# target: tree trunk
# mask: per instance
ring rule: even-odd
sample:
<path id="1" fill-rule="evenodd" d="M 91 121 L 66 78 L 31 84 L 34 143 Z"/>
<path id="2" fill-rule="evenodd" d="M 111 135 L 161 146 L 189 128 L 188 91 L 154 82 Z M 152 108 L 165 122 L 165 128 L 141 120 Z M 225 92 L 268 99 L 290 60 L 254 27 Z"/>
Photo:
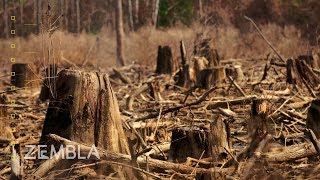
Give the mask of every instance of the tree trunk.
<path id="1" fill-rule="evenodd" d="M 38 78 L 30 68 L 28 64 L 21 64 L 17 63 L 12 65 L 12 73 L 14 73 L 11 78 L 11 84 L 15 86 L 20 88 L 27 87 L 36 87 L 39 85 L 37 81 Z"/>
<path id="2" fill-rule="evenodd" d="M 20 1 L 20 27 L 22 27 L 24 26 L 24 19 L 23 21 L 24 15 L 24 1 Z M 20 28 L 21 34 L 23 37 L 25 35 L 24 28 L 22 28 L 21 30 Z"/>
<path id="3" fill-rule="evenodd" d="M 128 12 L 129 22 L 129 26 L 131 31 L 134 31 L 133 16 L 132 4 L 132 0 L 128 0 Z"/>
<path id="4" fill-rule="evenodd" d="M 176 71 L 177 63 L 178 62 L 174 61 L 171 48 L 168 46 L 159 46 L 158 48 L 157 65 L 156 69 L 156 73 L 161 74 L 171 74 Z"/>
<path id="5" fill-rule="evenodd" d="M 158 16 L 159 8 L 159 4 L 160 0 L 155 0 L 155 7 L 153 15 L 153 22 L 155 29 L 157 26 Z"/>
<path id="6" fill-rule="evenodd" d="M 124 56 L 123 51 L 123 38 L 124 34 L 123 27 L 123 21 L 122 4 L 122 0 L 115 0 L 115 15 L 116 27 L 117 45 L 117 57 L 118 63 L 122 66 L 126 65 L 125 64 Z"/>
<path id="7" fill-rule="evenodd" d="M 9 31 L 8 16 L 8 4 L 7 0 L 3 0 L 3 6 L 4 14 L 3 12 L 4 23 L 4 27 L 5 25 L 4 30 L 5 34 L 5 38 L 9 38 Z"/>
<path id="8" fill-rule="evenodd" d="M 135 13 L 134 17 L 135 21 L 134 21 L 136 28 L 139 23 L 139 0 L 135 0 L 135 4 L 134 2 L 135 6 Z"/>
<path id="9" fill-rule="evenodd" d="M 41 25 L 42 21 L 41 23 L 42 11 L 42 0 L 36 0 L 37 4 L 37 11 L 36 9 L 37 15 L 37 20 L 36 18 L 37 26 L 37 34 L 39 34 L 41 30 Z"/>
<path id="10" fill-rule="evenodd" d="M 69 0 L 65 0 L 65 4 L 64 15 L 65 24 L 65 28 L 68 33 L 69 30 L 69 18 L 68 20 L 69 16 L 68 12 L 69 6 Z"/>
<path id="11" fill-rule="evenodd" d="M 76 17 L 77 21 L 77 33 L 80 33 L 81 29 L 80 18 L 80 0 L 76 0 L 76 11 L 77 19 Z"/>

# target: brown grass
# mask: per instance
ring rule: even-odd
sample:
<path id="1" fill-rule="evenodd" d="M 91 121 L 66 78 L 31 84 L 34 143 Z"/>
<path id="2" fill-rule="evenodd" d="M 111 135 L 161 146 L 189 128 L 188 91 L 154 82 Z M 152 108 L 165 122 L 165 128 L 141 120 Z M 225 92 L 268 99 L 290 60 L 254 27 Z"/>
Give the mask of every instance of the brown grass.
<path id="1" fill-rule="evenodd" d="M 230 26 L 218 27 L 207 27 L 201 26 L 195 23 L 192 27 L 177 27 L 164 30 L 157 30 L 146 27 L 136 32 L 130 32 L 126 34 L 125 43 L 125 54 L 127 65 L 133 61 L 146 65 L 155 65 L 158 45 L 170 45 L 173 49 L 174 58 L 179 58 L 179 41 L 184 40 L 187 50 L 188 56 L 192 56 L 193 44 L 194 40 L 197 33 L 203 32 L 206 37 L 212 37 L 215 41 L 215 46 L 223 58 L 248 58 L 265 57 L 271 50 L 258 34 L 252 26 L 248 33 L 242 34 L 237 29 Z M 53 52 L 50 54 L 60 63 L 66 64 L 65 59 L 77 64 L 82 64 L 86 58 L 88 63 L 103 68 L 111 67 L 116 65 L 115 42 L 115 33 L 112 29 L 103 28 L 99 34 L 95 35 L 83 33 L 77 35 L 59 31 L 53 33 L 52 38 Z M 2 40 L 3 46 L 0 47 L 0 51 L 2 52 L 1 65 L 10 65 L 10 56 L 15 56 L 19 63 L 26 62 L 30 62 L 34 63 L 38 66 L 42 66 L 48 63 L 47 46 L 50 44 L 47 35 L 32 35 L 27 38 L 19 38 Z M 262 32 L 270 41 L 285 57 L 291 56 L 295 56 L 306 53 L 308 49 L 308 43 L 300 37 L 300 33 L 294 26 L 287 26 L 282 28 L 274 24 L 269 24 L 261 27 Z M 16 49 L 10 49 L 10 43 L 17 43 Z M 42 46 L 42 37 L 44 42 Z"/>

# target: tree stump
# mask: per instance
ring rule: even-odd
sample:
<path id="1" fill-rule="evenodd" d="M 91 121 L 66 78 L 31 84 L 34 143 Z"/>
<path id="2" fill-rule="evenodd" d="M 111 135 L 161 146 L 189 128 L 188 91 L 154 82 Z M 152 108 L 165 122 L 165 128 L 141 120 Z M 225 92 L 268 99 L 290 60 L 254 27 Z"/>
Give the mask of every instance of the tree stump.
<path id="1" fill-rule="evenodd" d="M 209 69 L 205 69 L 201 71 L 201 81 L 200 83 L 202 88 L 210 89 L 210 88 L 215 86 L 217 87 L 221 87 L 222 85 L 222 84 L 226 78 L 225 70 L 224 67 L 220 66 L 217 66 Z"/>
<path id="2" fill-rule="evenodd" d="M 312 130 L 315 134 L 318 139 L 320 138 L 320 99 L 316 99 L 311 102 L 311 105 L 308 110 L 307 119 L 307 128 Z"/>
<path id="3" fill-rule="evenodd" d="M 0 105 L 1 103 L 0 110 L 0 117 L 7 117 L 8 113 L 7 115 L 7 111 L 8 107 L 4 105 L 6 105 L 8 101 L 8 100 L 7 96 L 4 94 L 0 94 Z"/>
<path id="4" fill-rule="evenodd" d="M 178 161 L 177 162 L 181 163 L 186 161 L 188 156 L 189 157 L 199 159 L 203 152 L 203 154 L 202 158 L 209 157 L 211 156 L 209 145 L 209 139 L 210 135 L 208 129 L 202 129 L 198 127 L 179 127 L 172 130 L 171 147 L 170 145 L 169 158 L 174 162 Z"/>
<path id="5" fill-rule="evenodd" d="M 195 42 L 194 51 L 194 55 L 204 57 L 208 60 L 209 64 L 209 67 L 219 66 L 220 64 L 220 58 L 218 53 L 216 49 L 214 49 L 212 44 L 212 39 L 210 38 L 205 38 L 207 39 L 202 39 L 198 41 Z"/>
<path id="6" fill-rule="evenodd" d="M 320 79 L 318 75 L 314 73 L 312 69 L 307 63 L 305 60 L 301 60 L 297 59 L 293 60 L 294 59 L 288 59 L 287 62 L 287 83 L 291 84 L 295 84 L 301 87 L 302 83 L 306 85 L 307 87 L 314 88 L 318 86 L 320 82 Z"/>
<path id="7" fill-rule="evenodd" d="M 303 61 L 307 62 L 305 63 L 307 64 L 312 68 L 313 68 L 319 69 L 319 62 L 318 62 L 319 60 L 316 54 L 314 55 L 302 55 L 298 56 L 298 60 Z"/>
<path id="8" fill-rule="evenodd" d="M 268 132 L 267 120 L 266 119 L 269 108 L 267 102 L 267 101 L 259 99 L 254 99 L 252 103 L 251 110 L 251 117 L 248 123 L 248 134 L 250 139 L 253 140 L 258 139 L 256 138 L 261 137 L 267 132 Z"/>
<path id="9" fill-rule="evenodd" d="M 11 84 L 15 86 L 20 88 L 27 87 L 37 87 L 39 84 L 37 80 L 38 79 L 35 73 L 35 71 L 34 73 L 28 64 L 26 64 L 17 63 L 12 65 Z"/>
<path id="10" fill-rule="evenodd" d="M 233 78 L 237 83 L 241 83 L 244 79 L 244 75 L 242 69 L 241 70 L 241 65 L 231 65 L 225 68 L 226 74 L 226 76 L 229 76 Z"/>
<path id="11" fill-rule="evenodd" d="M 202 73 L 202 71 L 209 68 L 209 63 L 207 59 L 203 57 L 194 57 L 191 62 L 189 71 L 190 75 L 190 80 L 194 85 L 198 85 L 198 86 L 202 87 L 202 86 L 204 79 Z"/>
<path id="12" fill-rule="evenodd" d="M 297 84 L 297 80 L 298 82 L 297 78 L 298 78 L 296 73 L 297 73 L 296 67 L 293 58 L 292 60 L 291 58 L 287 60 L 287 67 L 286 65 L 287 71 L 287 80 L 286 80 L 288 84 L 294 85 Z"/>
<path id="13" fill-rule="evenodd" d="M 56 86 L 55 88 L 56 81 L 56 77 L 58 72 L 58 68 L 57 65 L 50 64 L 50 66 L 45 69 L 45 76 L 42 85 L 39 97 L 39 100 L 42 101 L 42 102 L 47 100 L 48 99 L 54 99 L 56 91 Z"/>
<path id="14" fill-rule="evenodd" d="M 158 74 L 171 74 L 176 71 L 178 66 L 178 62 L 173 59 L 172 51 L 170 47 L 168 46 L 159 46 L 158 49 L 157 63 L 156 72 Z"/>
<path id="15" fill-rule="evenodd" d="M 194 158 L 196 159 L 212 157 L 219 161 L 227 157 L 227 153 L 225 148 L 229 150 L 231 146 L 230 135 L 230 129 L 228 123 L 224 121 L 219 117 L 213 121 L 210 125 L 210 129 L 197 127 L 180 127 L 173 129 L 172 134 L 169 156 L 170 159 L 175 162 L 176 161 L 180 163 L 186 161 L 188 157 Z"/>
<path id="16" fill-rule="evenodd" d="M 210 139 L 211 144 L 210 146 L 211 150 L 211 154 L 217 162 L 218 161 L 227 157 L 228 153 L 225 149 L 230 150 L 232 146 L 231 138 L 230 129 L 228 122 L 220 117 L 219 117 L 215 119 L 214 119 L 212 123 L 210 123 L 210 127 L 211 137 L 210 135 L 211 141 Z"/>
<path id="17" fill-rule="evenodd" d="M 91 146 L 93 144 L 99 148 L 107 151 L 126 154 L 130 154 L 125 134 L 122 125 L 117 99 L 111 87 L 107 74 L 102 74 L 95 72 L 86 72 L 75 70 L 66 70 L 59 72 L 56 85 L 57 93 L 57 97 L 53 100 L 50 101 L 43 127 L 40 144 L 46 144 L 48 141 L 47 135 L 52 133 L 76 142 L 86 144 Z"/>

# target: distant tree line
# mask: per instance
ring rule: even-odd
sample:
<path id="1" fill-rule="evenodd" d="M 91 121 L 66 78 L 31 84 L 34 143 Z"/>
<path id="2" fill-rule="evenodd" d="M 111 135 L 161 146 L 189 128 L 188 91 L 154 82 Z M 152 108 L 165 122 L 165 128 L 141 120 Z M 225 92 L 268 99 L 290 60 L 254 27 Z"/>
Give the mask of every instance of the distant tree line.
<path id="1" fill-rule="evenodd" d="M 243 30 L 248 29 L 244 25 L 243 14 L 247 15 L 251 17 L 260 24 L 272 22 L 277 23 L 281 25 L 292 24 L 315 37 L 319 31 L 318 20 L 320 17 L 320 2 L 317 0 L 235 0 L 117 0 L 122 2 L 122 12 L 123 24 L 125 31 L 135 31 L 144 26 L 151 26 L 155 28 L 162 28 L 171 27 L 179 23 L 189 26 L 196 20 L 205 25 L 216 25 L 231 24 Z M 10 29 L 16 29 L 16 35 L 21 36 L 25 36 L 34 33 L 39 33 L 44 21 L 50 17 L 51 24 L 61 29 L 74 33 L 78 33 L 84 31 L 90 33 L 98 33 L 104 25 L 115 29 L 116 24 L 115 19 L 115 0 L 14 0 L 2 0 L 2 5 L 0 11 L 0 26 L 2 30 L 0 33 L 1 38 L 10 37 Z M 50 2 L 50 15 L 47 14 L 48 6 L 48 2 Z M 15 21 L 11 20 L 11 16 L 16 16 Z"/>

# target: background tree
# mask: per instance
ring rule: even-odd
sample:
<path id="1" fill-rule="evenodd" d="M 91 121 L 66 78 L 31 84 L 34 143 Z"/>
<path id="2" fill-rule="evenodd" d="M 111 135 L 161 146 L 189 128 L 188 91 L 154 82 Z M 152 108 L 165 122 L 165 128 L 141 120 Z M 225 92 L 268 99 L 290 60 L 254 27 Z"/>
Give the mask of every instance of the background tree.
<path id="1" fill-rule="evenodd" d="M 122 18 L 123 20 L 122 7 L 122 0 L 114 0 L 115 4 L 115 14 L 116 28 L 117 46 L 117 57 L 118 63 L 122 66 L 126 65 L 125 64 L 124 62 L 123 45 L 123 35 L 124 37 L 123 25 Z"/>

